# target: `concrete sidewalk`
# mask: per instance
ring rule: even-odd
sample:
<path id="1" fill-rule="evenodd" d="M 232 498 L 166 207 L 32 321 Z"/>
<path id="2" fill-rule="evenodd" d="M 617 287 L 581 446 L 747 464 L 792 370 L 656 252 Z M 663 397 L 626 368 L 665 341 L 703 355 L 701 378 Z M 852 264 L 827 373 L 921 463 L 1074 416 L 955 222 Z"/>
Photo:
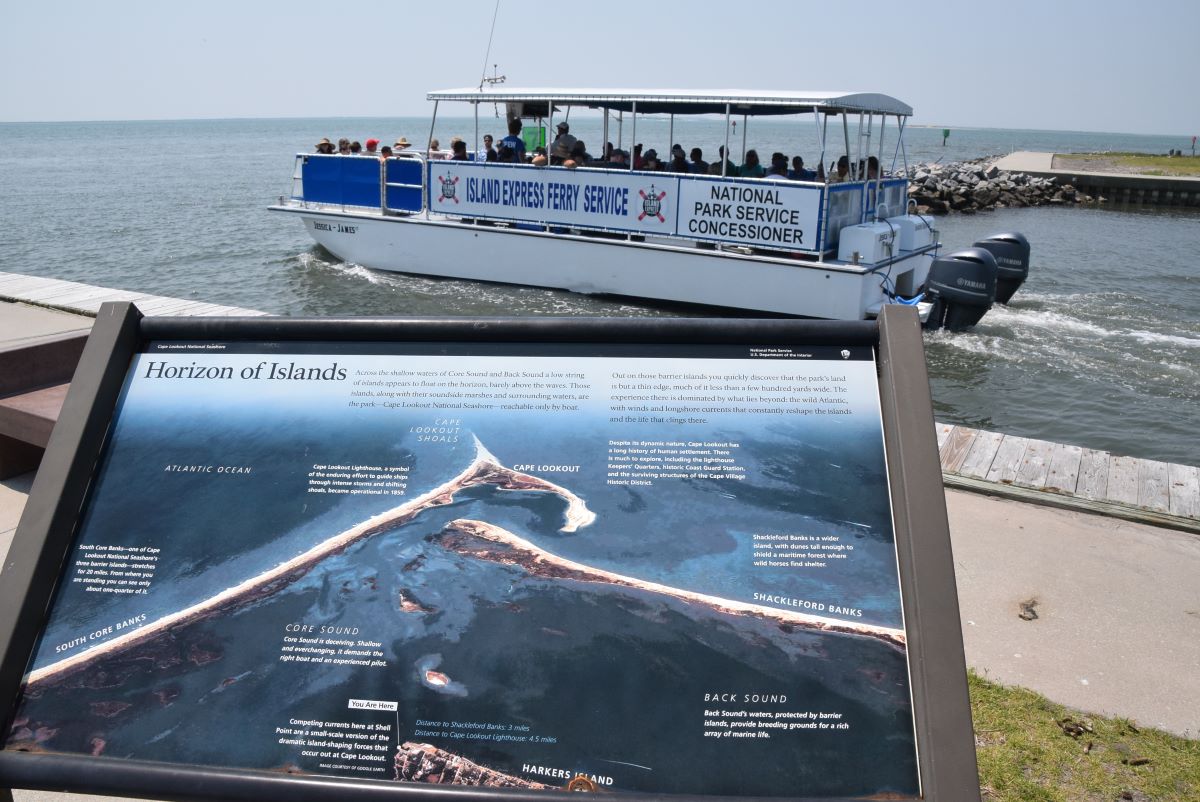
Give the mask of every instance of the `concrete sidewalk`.
<path id="1" fill-rule="evenodd" d="M 1040 152 L 1018 151 L 993 162 L 993 166 L 1003 171 L 1027 173 L 1053 172 L 1053 165 L 1054 153 Z"/>
<path id="2" fill-rule="evenodd" d="M 20 303 L 0 301 L 0 346 L 22 347 L 35 344 L 48 338 L 75 333 L 85 333 L 90 331 L 93 322 L 92 318 Z"/>

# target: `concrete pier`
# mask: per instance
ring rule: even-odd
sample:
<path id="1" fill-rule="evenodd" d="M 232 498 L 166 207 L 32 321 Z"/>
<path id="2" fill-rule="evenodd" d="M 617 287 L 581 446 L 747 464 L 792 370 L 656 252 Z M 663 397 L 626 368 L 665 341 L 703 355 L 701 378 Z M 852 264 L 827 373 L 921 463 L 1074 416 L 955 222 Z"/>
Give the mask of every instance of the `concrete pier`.
<path id="1" fill-rule="evenodd" d="M 1020 151 L 999 159 L 992 164 L 1001 170 L 1025 173 L 1032 176 L 1056 178 L 1058 185 L 1070 184 L 1078 191 L 1096 197 L 1103 197 L 1109 202 L 1172 206 L 1200 206 L 1200 178 L 1192 177 L 1084 171 L 1055 167 L 1054 153 Z"/>

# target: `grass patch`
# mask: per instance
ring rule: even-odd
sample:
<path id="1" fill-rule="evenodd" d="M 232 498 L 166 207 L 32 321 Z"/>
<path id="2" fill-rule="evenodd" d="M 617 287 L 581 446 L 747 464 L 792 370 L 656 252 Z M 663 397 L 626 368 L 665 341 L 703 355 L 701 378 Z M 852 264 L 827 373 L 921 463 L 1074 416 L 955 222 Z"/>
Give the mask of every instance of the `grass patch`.
<path id="1" fill-rule="evenodd" d="M 1200 156 L 1189 155 L 1173 157 L 1140 153 L 1126 153 L 1115 152 L 1111 153 L 1076 154 L 1056 154 L 1054 158 L 1078 164 L 1081 169 L 1104 171 L 1105 169 L 1123 172 L 1134 172 L 1143 174 L 1169 176 L 1200 176 Z"/>
<path id="2" fill-rule="evenodd" d="M 1140 727 L 1125 719 L 1088 715 L 1059 705 L 1032 691 L 989 682 L 972 671 L 968 676 L 982 795 L 986 802 L 1115 802 L 1126 799 L 1142 802 L 1200 801 L 1200 741 L 1186 739 L 1156 730 Z"/>

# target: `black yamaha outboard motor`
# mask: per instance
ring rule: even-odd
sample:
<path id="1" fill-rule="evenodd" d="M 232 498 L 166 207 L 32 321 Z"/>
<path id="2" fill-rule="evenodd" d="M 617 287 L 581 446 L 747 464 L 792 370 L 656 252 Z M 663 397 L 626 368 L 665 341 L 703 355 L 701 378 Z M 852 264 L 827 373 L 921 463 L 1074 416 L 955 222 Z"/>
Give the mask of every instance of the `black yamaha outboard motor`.
<path id="1" fill-rule="evenodd" d="M 935 329 L 944 327 L 952 331 L 963 330 L 976 324 L 991 307 L 995 298 L 998 268 L 995 259 L 988 250 L 972 247 L 933 260 L 926 282 L 925 299 L 934 303 L 925 325 L 926 328 Z"/>
<path id="2" fill-rule="evenodd" d="M 999 303 L 1006 304 L 1028 276 L 1030 257 L 1030 245 L 1025 236 L 1017 232 L 1006 232 L 992 235 L 982 240 L 973 243 L 973 247 L 987 249 L 995 258 L 998 268 L 996 299 Z"/>

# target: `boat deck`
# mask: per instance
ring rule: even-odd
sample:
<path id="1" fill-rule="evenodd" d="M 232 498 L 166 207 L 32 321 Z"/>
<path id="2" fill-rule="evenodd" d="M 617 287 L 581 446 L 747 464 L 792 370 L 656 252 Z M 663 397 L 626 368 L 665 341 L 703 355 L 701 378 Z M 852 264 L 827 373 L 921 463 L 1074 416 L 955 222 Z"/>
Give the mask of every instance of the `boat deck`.
<path id="1" fill-rule="evenodd" d="M 1066 507 L 1200 534 L 1200 469 L 1196 467 L 1112 454 L 1108 452 L 939 422 L 935 426 L 945 486 L 1054 506 Z M 16 301 L 93 317 L 105 301 L 134 301 L 146 315 L 265 316 L 268 312 L 105 288 L 67 281 L 0 272 L 0 300 Z"/>

